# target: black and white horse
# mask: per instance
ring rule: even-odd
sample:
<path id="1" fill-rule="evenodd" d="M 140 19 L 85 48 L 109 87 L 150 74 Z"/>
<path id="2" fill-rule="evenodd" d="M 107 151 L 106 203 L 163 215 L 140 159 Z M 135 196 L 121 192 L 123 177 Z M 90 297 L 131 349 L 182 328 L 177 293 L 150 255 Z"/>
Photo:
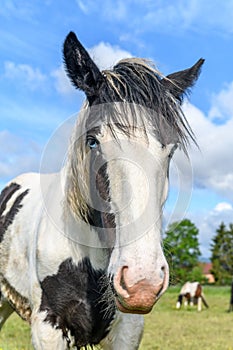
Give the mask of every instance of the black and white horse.
<path id="1" fill-rule="evenodd" d="M 64 58 L 67 74 L 75 86 L 85 92 L 87 99 L 78 117 L 65 164 L 61 171 L 55 174 L 26 173 L 11 181 L 4 189 L 0 197 L 0 284 L 1 288 L 0 327 L 14 310 L 31 325 L 32 341 L 35 349 L 52 350 L 63 350 L 73 346 L 78 349 L 100 344 L 103 349 L 122 350 L 138 349 L 143 330 L 143 315 L 149 312 L 168 286 L 169 272 L 161 245 L 161 214 L 168 190 L 168 171 L 170 158 L 178 144 L 185 149 L 189 139 L 194 139 L 181 109 L 182 97 L 197 79 L 204 60 L 200 59 L 193 67 L 164 77 L 145 60 L 133 58 L 120 61 L 112 70 L 101 72 L 72 32 L 67 37 L 64 44 Z"/>
<path id="2" fill-rule="evenodd" d="M 208 308 L 209 307 L 205 298 L 201 284 L 198 282 L 186 282 L 182 287 L 179 294 L 177 302 L 176 307 L 178 310 L 180 308 L 182 304 L 183 298 L 185 298 L 184 304 L 185 308 L 188 305 L 192 306 L 197 304 L 197 310 L 200 311 L 202 310 L 202 301 L 206 308 Z"/>

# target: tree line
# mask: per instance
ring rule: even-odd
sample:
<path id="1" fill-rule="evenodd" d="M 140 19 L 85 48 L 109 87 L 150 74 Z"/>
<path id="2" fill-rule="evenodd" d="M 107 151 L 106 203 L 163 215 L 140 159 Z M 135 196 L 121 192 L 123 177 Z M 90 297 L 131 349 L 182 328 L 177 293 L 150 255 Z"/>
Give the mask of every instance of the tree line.
<path id="1" fill-rule="evenodd" d="M 165 254 L 170 268 L 170 283 L 172 284 L 183 283 L 187 281 L 198 281 L 201 283 L 206 283 L 207 281 L 203 273 L 200 261 L 201 252 L 200 252 L 198 239 L 199 231 L 195 224 L 188 219 L 185 219 L 180 222 L 175 222 L 171 224 L 165 232 L 165 236 L 163 241 Z M 221 223 L 217 229 L 210 245 L 211 254 L 212 270 L 210 271 L 214 276 L 216 284 L 221 285 L 231 284 L 233 277 L 233 224 L 229 224 L 228 228 L 224 223 Z"/>

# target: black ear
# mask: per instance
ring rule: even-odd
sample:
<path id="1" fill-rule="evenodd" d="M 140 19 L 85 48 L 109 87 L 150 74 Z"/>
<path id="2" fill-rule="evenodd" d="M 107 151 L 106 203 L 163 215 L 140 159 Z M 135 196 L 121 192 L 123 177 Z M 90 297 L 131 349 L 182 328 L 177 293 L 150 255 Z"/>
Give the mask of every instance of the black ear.
<path id="1" fill-rule="evenodd" d="M 79 41 L 74 33 L 70 32 L 65 39 L 63 51 L 65 67 L 68 75 L 75 87 L 80 89 L 84 91 L 88 97 L 96 95 L 97 92 L 100 85 L 103 80 L 103 77 L 100 71 L 89 55 L 88 53 Z"/>
<path id="2" fill-rule="evenodd" d="M 193 86 L 198 78 L 201 71 L 201 67 L 204 63 L 204 59 L 200 58 L 191 68 L 171 74 L 161 80 L 162 84 L 171 92 L 173 96 L 179 100 L 181 103 L 185 93 Z"/>

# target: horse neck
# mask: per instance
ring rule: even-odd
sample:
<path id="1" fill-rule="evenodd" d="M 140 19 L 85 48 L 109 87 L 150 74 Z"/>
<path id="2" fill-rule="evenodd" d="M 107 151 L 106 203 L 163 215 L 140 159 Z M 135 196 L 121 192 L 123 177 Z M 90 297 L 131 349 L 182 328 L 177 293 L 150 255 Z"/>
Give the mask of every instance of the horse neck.
<path id="1" fill-rule="evenodd" d="M 69 246 L 71 251 L 74 262 L 79 263 L 80 259 L 89 258 L 93 267 L 97 269 L 106 270 L 107 264 L 109 257 L 109 251 L 102 246 L 97 233 L 94 228 L 91 227 L 89 223 L 87 223 L 82 219 L 78 217 L 72 212 L 71 208 L 66 204 L 64 207 L 64 228 L 65 236 L 67 237 Z"/>
<path id="2" fill-rule="evenodd" d="M 47 220 L 51 224 L 51 228 L 60 236 L 64 244 L 64 249 L 68 249 L 68 253 L 75 263 L 80 262 L 83 258 L 88 257 L 94 267 L 103 269 L 105 264 L 105 256 L 106 254 L 104 249 L 96 249 L 101 247 L 98 240 L 98 236 L 90 227 L 90 225 L 74 216 L 67 203 L 66 196 L 66 177 L 67 171 L 65 167 L 58 173 L 41 175 L 40 180 L 41 190 L 43 205 Z"/>
<path id="3" fill-rule="evenodd" d="M 97 232 L 88 224 L 82 220 L 79 220 L 70 213 L 70 217 L 68 221 L 67 220 L 67 225 L 66 229 L 68 234 L 69 245 L 72 252 L 73 259 L 77 264 L 79 260 L 88 257 L 92 265 L 95 269 L 99 269 L 106 270 L 109 255 L 107 249 L 102 247 L 98 238 Z"/>

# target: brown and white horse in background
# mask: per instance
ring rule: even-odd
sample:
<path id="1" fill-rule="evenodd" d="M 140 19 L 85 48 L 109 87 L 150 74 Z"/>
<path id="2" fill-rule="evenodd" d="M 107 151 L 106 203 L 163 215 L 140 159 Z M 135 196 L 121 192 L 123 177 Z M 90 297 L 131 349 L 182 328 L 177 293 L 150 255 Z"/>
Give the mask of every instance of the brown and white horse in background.
<path id="1" fill-rule="evenodd" d="M 200 311 L 202 310 L 202 301 L 206 308 L 208 308 L 209 307 L 204 296 L 203 289 L 203 288 L 199 282 L 186 282 L 182 287 L 180 291 L 176 305 L 176 308 L 179 309 L 181 308 L 183 297 L 185 298 L 184 305 L 186 308 L 188 305 L 192 306 L 197 304 L 197 310 Z"/>

